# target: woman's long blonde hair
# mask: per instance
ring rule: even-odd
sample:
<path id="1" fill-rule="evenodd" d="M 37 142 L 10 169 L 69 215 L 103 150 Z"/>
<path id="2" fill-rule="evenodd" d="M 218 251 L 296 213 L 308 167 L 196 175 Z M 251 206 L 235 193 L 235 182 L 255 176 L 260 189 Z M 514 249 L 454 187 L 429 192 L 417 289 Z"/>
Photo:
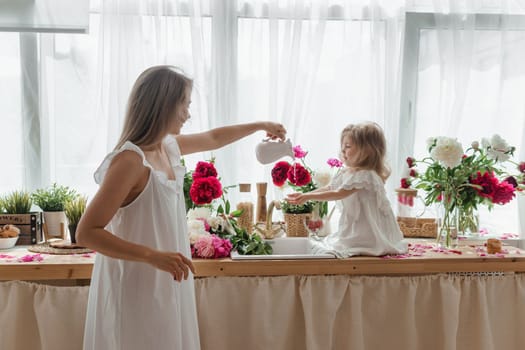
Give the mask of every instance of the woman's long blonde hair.
<path id="1" fill-rule="evenodd" d="M 378 124 L 370 122 L 358 124 L 351 124 L 345 127 L 341 134 L 341 145 L 342 145 L 344 137 L 349 136 L 357 152 L 355 159 L 355 167 L 359 169 L 374 170 L 385 182 L 391 172 L 386 163 L 386 140 L 382 129 Z"/>
<path id="2" fill-rule="evenodd" d="M 193 81 L 178 71 L 176 67 L 167 65 L 152 66 L 141 73 L 134 84 L 129 97 L 127 107 L 123 129 L 120 137 L 115 149 L 120 148 L 127 140 L 137 145 L 151 145 L 160 142 L 167 132 L 170 120 L 174 115 L 177 105 L 183 103 L 186 96 L 187 89 L 192 87 Z"/>

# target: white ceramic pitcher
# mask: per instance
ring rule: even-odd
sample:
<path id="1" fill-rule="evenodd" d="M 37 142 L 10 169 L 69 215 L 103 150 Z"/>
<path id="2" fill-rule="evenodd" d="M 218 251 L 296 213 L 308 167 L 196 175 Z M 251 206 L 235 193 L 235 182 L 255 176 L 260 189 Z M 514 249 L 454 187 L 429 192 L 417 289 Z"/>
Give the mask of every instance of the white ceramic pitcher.
<path id="1" fill-rule="evenodd" d="M 259 162 L 263 164 L 267 164 L 275 161 L 285 156 L 290 156 L 293 160 L 294 154 L 290 138 L 285 141 L 277 140 L 279 141 L 274 141 L 270 139 L 265 139 L 256 146 L 256 157 Z"/>

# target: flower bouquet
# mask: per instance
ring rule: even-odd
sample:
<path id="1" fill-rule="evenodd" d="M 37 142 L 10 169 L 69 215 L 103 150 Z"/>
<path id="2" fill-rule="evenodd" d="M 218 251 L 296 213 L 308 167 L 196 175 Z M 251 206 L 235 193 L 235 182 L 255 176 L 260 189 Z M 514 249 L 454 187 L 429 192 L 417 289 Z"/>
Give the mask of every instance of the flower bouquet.
<path id="1" fill-rule="evenodd" d="M 494 135 L 490 140 L 483 138 L 481 144 L 477 141 L 472 142 L 471 146 L 464 151 L 461 144 L 455 139 L 447 137 L 434 137 L 428 139 L 427 144 L 430 155 L 419 161 L 412 157 L 407 157 L 407 163 L 409 170 L 409 176 L 401 180 L 401 187 L 421 189 L 425 192 L 424 203 L 428 206 L 434 203 L 440 203 L 443 208 L 442 222 L 438 234 L 438 240 L 444 236 L 445 245 L 450 245 L 450 241 L 458 231 L 462 233 L 470 231 L 477 232 L 478 224 L 475 214 L 479 205 L 486 205 L 490 210 L 496 204 L 502 205 L 507 203 L 515 197 L 515 192 L 524 190 L 525 163 L 516 164 L 510 159 L 516 149 L 510 146 L 498 135 Z M 513 175 L 508 172 L 507 164 L 516 165 L 519 171 L 518 175 Z"/>
<path id="2" fill-rule="evenodd" d="M 272 254 L 272 247 L 257 235 L 251 235 L 237 225 L 236 219 L 240 216 L 241 212 L 237 211 L 230 212 L 230 202 L 224 197 L 229 187 L 222 187 L 221 183 L 214 165 L 214 159 L 208 162 L 198 161 L 195 171 L 186 172 L 184 182 L 184 192 L 187 211 L 188 229 L 192 256 L 198 258 L 218 258 L 229 257 L 232 249 L 236 249 L 239 254 Z M 216 206 L 214 200 L 222 198 L 222 203 Z"/>

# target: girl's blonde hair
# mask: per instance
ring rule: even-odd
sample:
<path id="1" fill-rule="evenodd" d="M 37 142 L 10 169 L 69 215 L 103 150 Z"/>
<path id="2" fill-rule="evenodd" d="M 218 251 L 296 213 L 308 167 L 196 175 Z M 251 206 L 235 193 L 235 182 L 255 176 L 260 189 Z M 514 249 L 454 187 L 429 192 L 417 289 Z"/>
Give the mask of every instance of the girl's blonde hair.
<path id="1" fill-rule="evenodd" d="M 351 124 L 345 127 L 341 134 L 341 146 L 345 137 L 349 136 L 354 146 L 357 150 L 354 166 L 358 169 L 375 170 L 378 175 L 385 181 L 389 176 L 391 172 L 386 163 L 386 140 L 383 131 L 379 125 L 371 122 L 356 124 Z"/>
<path id="2" fill-rule="evenodd" d="M 133 86 L 128 101 L 123 129 L 115 150 L 119 148 L 128 140 L 136 145 L 151 145 L 160 142 L 167 132 L 170 121 L 174 116 L 175 108 L 185 101 L 187 88 L 191 89 L 193 82 L 183 74 L 177 71 L 177 68 L 169 65 L 161 65 L 148 68 L 140 74 Z"/>

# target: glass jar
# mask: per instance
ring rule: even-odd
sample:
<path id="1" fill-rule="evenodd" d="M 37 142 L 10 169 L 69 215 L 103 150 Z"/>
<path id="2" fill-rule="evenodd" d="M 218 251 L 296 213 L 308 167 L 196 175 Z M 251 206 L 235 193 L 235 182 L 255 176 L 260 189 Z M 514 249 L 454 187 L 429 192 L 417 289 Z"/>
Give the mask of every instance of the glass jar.
<path id="1" fill-rule="evenodd" d="M 246 183 L 240 183 L 239 188 L 240 194 L 236 209 L 242 211 L 240 215 L 237 219 L 237 223 L 239 227 L 246 230 L 250 235 L 253 231 L 254 213 L 254 205 L 252 201 L 251 194 L 251 185 Z"/>

